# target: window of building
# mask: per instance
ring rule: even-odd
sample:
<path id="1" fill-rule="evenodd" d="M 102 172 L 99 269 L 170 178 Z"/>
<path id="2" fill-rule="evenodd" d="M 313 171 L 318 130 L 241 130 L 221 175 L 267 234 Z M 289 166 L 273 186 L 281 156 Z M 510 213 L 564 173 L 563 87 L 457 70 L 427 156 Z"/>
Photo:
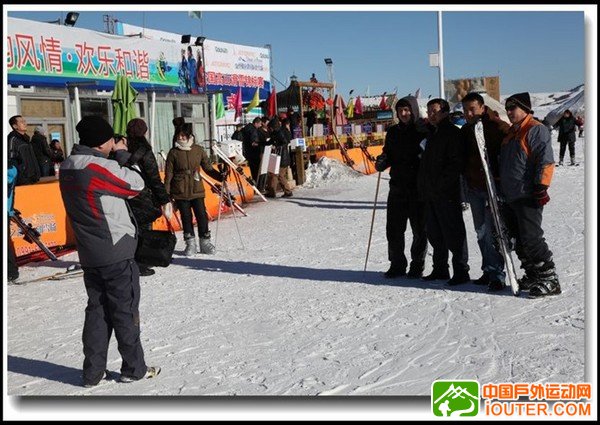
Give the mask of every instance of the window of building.
<path id="1" fill-rule="evenodd" d="M 81 117 L 90 116 L 100 116 L 104 118 L 108 123 L 112 122 L 111 115 L 109 111 L 110 99 L 92 98 L 80 98 L 81 112 Z"/>

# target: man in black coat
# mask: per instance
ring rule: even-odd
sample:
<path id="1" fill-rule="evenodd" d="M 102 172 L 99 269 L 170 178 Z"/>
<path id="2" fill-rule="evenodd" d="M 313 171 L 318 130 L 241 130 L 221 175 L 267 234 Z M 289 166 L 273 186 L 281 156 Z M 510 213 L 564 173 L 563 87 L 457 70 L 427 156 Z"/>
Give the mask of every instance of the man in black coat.
<path id="1" fill-rule="evenodd" d="M 460 175 L 463 168 L 464 148 L 459 129 L 449 120 L 449 105 L 443 98 L 431 99 L 427 104 L 427 112 L 430 125 L 430 130 L 421 160 L 418 185 L 419 192 L 426 204 L 426 224 L 427 236 L 433 248 L 433 272 L 424 278 L 425 280 L 448 279 L 448 250 L 452 251 L 453 277 L 446 283 L 454 285 L 470 282 L 466 233 L 462 213 L 460 187 Z"/>
<path id="2" fill-rule="evenodd" d="M 27 124 L 24 118 L 18 114 L 9 119 L 9 124 L 13 130 L 8 135 L 8 151 L 9 155 L 8 159 L 9 163 L 15 165 L 17 169 L 17 178 L 16 185 L 23 185 L 32 184 L 38 182 L 40 178 L 40 169 L 33 149 L 30 143 L 29 137 L 26 133 L 27 129 Z"/>
<path id="3" fill-rule="evenodd" d="M 575 152 L 576 130 L 577 126 L 576 121 L 569 109 L 566 109 L 559 121 L 553 127 L 559 129 L 558 142 L 560 143 L 559 160 L 559 166 L 563 166 L 563 160 L 567 145 L 569 146 L 570 161 L 571 159 L 570 165 L 575 165 Z"/>
<path id="4" fill-rule="evenodd" d="M 409 220 L 413 235 L 413 241 L 411 247 L 411 262 L 407 277 L 418 278 L 422 276 L 427 248 L 427 239 L 425 229 L 425 210 L 424 203 L 419 198 L 417 186 L 417 176 L 419 168 L 421 151 L 420 142 L 426 135 L 426 128 L 419 115 L 419 110 L 416 98 L 412 96 L 407 96 L 398 101 L 395 108 L 400 122 L 388 129 L 382 153 L 377 159 L 375 166 L 376 170 L 381 172 L 390 167 L 390 188 L 387 201 L 386 235 L 388 242 L 388 258 L 391 263 L 389 270 L 383 275 L 387 278 L 392 278 L 407 275 L 406 269 L 408 264 L 404 251 L 405 247 L 405 231 Z"/>
<path id="5" fill-rule="evenodd" d="M 259 139 L 258 128 L 262 126 L 260 117 L 256 117 L 253 121 L 245 126 L 242 131 L 243 133 L 243 143 L 242 141 L 243 156 L 247 159 L 252 178 L 256 181 L 258 177 L 261 155 L 261 147 L 259 143 Z"/>
<path id="6" fill-rule="evenodd" d="M 54 172 L 52 165 L 52 153 L 49 148 L 48 141 L 45 135 L 43 127 L 37 126 L 34 131 L 34 134 L 31 139 L 31 145 L 33 149 L 40 169 L 41 177 L 52 176 Z"/>

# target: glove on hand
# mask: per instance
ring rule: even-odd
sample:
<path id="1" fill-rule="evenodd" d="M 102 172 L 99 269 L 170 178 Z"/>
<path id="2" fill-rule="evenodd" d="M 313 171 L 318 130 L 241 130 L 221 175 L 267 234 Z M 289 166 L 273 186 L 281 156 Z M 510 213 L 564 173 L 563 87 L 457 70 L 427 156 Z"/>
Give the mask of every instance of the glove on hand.
<path id="1" fill-rule="evenodd" d="M 386 154 L 382 154 L 377 157 L 375 164 L 375 167 L 376 171 L 381 172 L 386 171 L 384 170 L 388 167 L 387 160 L 387 156 Z"/>
<path id="2" fill-rule="evenodd" d="M 539 185 L 534 189 L 533 196 L 539 206 L 541 207 L 548 203 L 550 199 L 550 198 L 547 192 L 547 186 L 541 185 Z"/>

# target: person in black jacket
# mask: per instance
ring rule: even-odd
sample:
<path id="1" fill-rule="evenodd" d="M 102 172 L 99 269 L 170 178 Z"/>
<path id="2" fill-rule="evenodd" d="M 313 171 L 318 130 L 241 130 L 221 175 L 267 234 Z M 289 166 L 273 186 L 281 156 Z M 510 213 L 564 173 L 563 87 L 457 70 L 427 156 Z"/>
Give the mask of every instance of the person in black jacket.
<path id="1" fill-rule="evenodd" d="M 387 203 L 386 235 L 388 242 L 388 258 L 391 263 L 389 270 L 383 274 L 386 278 L 392 278 L 407 275 L 406 269 L 408 264 L 404 251 L 405 247 L 405 231 L 409 220 L 413 235 L 413 241 L 411 247 L 411 262 L 407 277 L 418 278 L 422 276 L 427 248 L 427 239 L 425 229 L 425 211 L 424 204 L 419 198 L 417 187 L 417 177 L 420 161 L 420 142 L 425 136 L 425 125 L 419 115 L 419 110 L 416 98 L 412 96 L 407 96 L 398 101 L 395 107 L 400 122 L 388 129 L 382 153 L 377 159 L 375 166 L 377 171 L 381 172 L 390 167 L 390 187 Z"/>
<path id="2" fill-rule="evenodd" d="M 270 142 L 275 148 L 274 152 L 281 156 L 278 176 L 269 172 L 265 197 L 275 198 L 278 184 L 283 188 L 284 192 L 283 197 L 289 197 L 294 196 L 287 180 L 287 171 L 290 165 L 290 161 L 289 144 L 291 140 L 291 131 L 281 124 L 276 116 L 269 122 L 270 132 Z M 289 120 L 286 119 L 285 125 L 289 126 Z"/>
<path id="3" fill-rule="evenodd" d="M 52 155 L 48 143 L 43 127 L 37 126 L 31 139 L 31 145 L 34 151 L 40 170 L 41 177 L 50 176 L 54 174 L 52 159 Z"/>
<path id="4" fill-rule="evenodd" d="M 40 169 L 33 149 L 30 143 L 29 137 L 26 133 L 27 129 L 27 124 L 25 119 L 19 115 L 15 115 L 9 119 L 9 124 L 13 130 L 8 135 L 8 158 L 9 164 L 15 165 L 17 169 L 17 179 L 16 186 L 31 184 L 38 182 L 40 178 Z"/>
<path id="5" fill-rule="evenodd" d="M 160 177 L 156 160 L 151 147 L 145 136 L 148 129 L 146 123 L 141 118 L 137 118 L 130 120 L 126 128 L 127 138 L 127 147 L 131 155 L 127 163 L 128 166 L 138 166 L 145 184 L 145 188 L 135 197 L 128 200 L 129 205 L 136 220 L 138 227 L 150 230 L 154 221 L 163 214 L 163 210 L 167 214 L 167 207 L 170 203 L 170 198 Z M 137 263 L 140 270 L 140 276 L 148 276 L 154 274 L 154 270 L 144 264 Z"/>
<path id="6" fill-rule="evenodd" d="M 259 143 L 259 139 L 258 128 L 262 126 L 260 117 L 256 117 L 253 121 L 245 126 L 242 131 L 243 133 L 243 140 L 242 144 L 243 152 L 243 156 L 247 159 L 249 168 L 250 168 L 252 178 L 256 181 L 258 177 L 261 155 L 261 147 Z"/>
<path id="7" fill-rule="evenodd" d="M 559 121 L 553 127 L 559 129 L 558 142 L 560 143 L 559 160 L 559 166 L 563 166 L 563 160 L 567 145 L 569 146 L 570 161 L 571 159 L 570 165 L 575 165 L 575 152 L 576 130 L 577 126 L 576 121 L 569 109 L 566 109 Z"/>
<path id="8" fill-rule="evenodd" d="M 448 279 L 448 250 L 452 251 L 453 276 L 447 283 L 452 286 L 470 281 L 468 261 L 468 253 L 465 227 L 462 214 L 460 174 L 463 169 L 464 145 L 461 140 L 460 130 L 449 120 L 449 104 L 444 99 L 436 98 L 427 102 L 427 112 L 430 125 L 430 130 L 421 159 L 418 181 L 419 192 L 426 204 L 426 225 L 427 237 L 433 248 L 433 272 L 423 280 Z"/>

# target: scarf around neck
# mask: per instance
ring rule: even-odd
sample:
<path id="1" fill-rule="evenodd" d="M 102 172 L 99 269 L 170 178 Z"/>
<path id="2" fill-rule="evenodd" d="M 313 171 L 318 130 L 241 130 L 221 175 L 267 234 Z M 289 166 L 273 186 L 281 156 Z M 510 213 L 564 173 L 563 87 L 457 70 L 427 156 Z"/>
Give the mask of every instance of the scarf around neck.
<path id="1" fill-rule="evenodd" d="M 194 137 L 191 137 L 187 140 L 177 140 L 175 143 L 177 148 L 181 150 L 187 151 L 191 150 L 192 147 L 194 143 Z"/>

